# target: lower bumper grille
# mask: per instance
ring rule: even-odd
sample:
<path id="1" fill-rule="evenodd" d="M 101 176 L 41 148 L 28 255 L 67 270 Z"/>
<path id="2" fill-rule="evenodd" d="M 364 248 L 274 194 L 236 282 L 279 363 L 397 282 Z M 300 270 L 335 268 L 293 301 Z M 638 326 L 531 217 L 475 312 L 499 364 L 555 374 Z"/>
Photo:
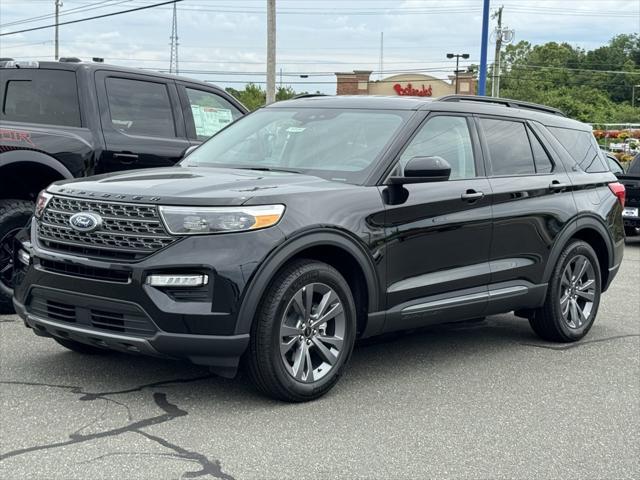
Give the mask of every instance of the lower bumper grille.
<path id="1" fill-rule="evenodd" d="M 48 260 L 40 259 L 40 266 L 45 270 L 54 273 L 62 274 L 77 277 L 97 280 L 121 283 L 128 283 L 131 278 L 130 273 L 126 271 L 110 269 L 92 267 Z"/>
<path id="2" fill-rule="evenodd" d="M 136 336 L 147 337 L 157 332 L 157 328 L 140 308 L 134 305 L 126 304 L 112 303 L 96 300 L 100 305 L 95 308 L 82 301 L 73 302 L 73 296 L 66 294 L 62 295 L 61 300 L 49 298 L 56 295 L 50 292 L 37 289 L 32 294 L 27 305 L 27 311 L 40 318 L 82 326 L 104 331 L 123 333 Z"/>

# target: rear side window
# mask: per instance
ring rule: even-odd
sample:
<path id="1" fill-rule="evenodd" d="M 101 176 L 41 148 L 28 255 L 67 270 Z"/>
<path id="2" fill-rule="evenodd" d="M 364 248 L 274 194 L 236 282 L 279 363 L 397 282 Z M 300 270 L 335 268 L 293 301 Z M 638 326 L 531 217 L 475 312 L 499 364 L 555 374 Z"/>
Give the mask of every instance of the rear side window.
<path id="1" fill-rule="evenodd" d="M 520 122 L 482 118 L 480 122 L 489 152 L 492 174 L 496 176 L 509 175 L 522 175 L 535 174 L 535 165 L 532 150 L 525 125 Z"/>
<path id="2" fill-rule="evenodd" d="M 536 171 L 538 173 L 549 173 L 553 171 L 553 164 L 548 154 L 534 133 L 529 129 L 527 129 L 528 132 L 535 163 Z"/>
<path id="3" fill-rule="evenodd" d="M 40 70 L 35 70 L 24 73 L 20 72 L 20 77 L 15 79 L 9 78 L 17 74 L 12 71 L 6 84 L 4 97 L 2 103 L 2 119 L 9 121 L 76 127 L 81 127 L 81 120 L 75 73 L 70 71 Z"/>
<path id="4" fill-rule="evenodd" d="M 610 170 L 602 157 L 602 154 L 592 133 L 584 131 L 555 127 L 548 127 L 549 131 L 553 134 L 582 170 L 588 173 L 605 172 Z"/>
<path id="5" fill-rule="evenodd" d="M 636 175 L 640 175 L 640 154 L 637 154 L 635 158 L 630 165 L 628 169 L 628 174 Z"/>
<path id="6" fill-rule="evenodd" d="M 109 77 L 106 81 L 106 86 L 111 122 L 114 129 L 130 135 L 149 136 L 172 138 L 176 136 L 173 113 L 166 84 L 138 80 Z"/>

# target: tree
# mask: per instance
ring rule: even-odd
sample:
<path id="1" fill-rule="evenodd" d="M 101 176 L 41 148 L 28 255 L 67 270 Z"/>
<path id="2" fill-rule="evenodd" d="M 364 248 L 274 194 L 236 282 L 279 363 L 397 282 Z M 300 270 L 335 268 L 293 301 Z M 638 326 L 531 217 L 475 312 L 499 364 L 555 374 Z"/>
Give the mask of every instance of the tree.
<path id="1" fill-rule="evenodd" d="M 562 109 L 570 116 L 586 122 L 638 122 L 640 118 L 640 109 L 631 107 L 632 85 L 640 83 L 640 34 L 617 35 L 606 45 L 590 51 L 585 51 L 565 43 L 550 42 L 542 45 L 532 46 L 529 42 L 523 41 L 507 46 L 502 57 L 501 96 L 550 105 Z"/>

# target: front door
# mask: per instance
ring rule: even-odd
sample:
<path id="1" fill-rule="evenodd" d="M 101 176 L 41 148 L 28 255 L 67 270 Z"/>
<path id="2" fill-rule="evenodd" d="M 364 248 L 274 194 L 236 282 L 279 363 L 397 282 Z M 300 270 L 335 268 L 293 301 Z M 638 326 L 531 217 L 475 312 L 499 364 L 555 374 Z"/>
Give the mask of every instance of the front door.
<path id="1" fill-rule="evenodd" d="M 191 145 L 186 135 L 185 124 L 175 84 L 172 80 L 166 80 L 149 76 L 101 71 L 95 73 L 101 116 L 101 121 L 105 144 L 105 149 L 99 157 L 96 173 L 142 168 L 172 166 L 181 159 L 186 149 Z"/>
<path id="2" fill-rule="evenodd" d="M 463 115 L 431 114 L 419 129 L 399 157 L 392 175 L 402 175 L 403 168 L 410 159 L 417 156 L 439 156 L 451 164 L 451 175 L 449 181 L 404 185 L 404 193 L 387 205 L 386 224 L 388 242 L 387 269 L 387 319 L 384 330 L 390 331 L 449 320 L 460 320 L 480 315 L 487 302 L 487 284 L 490 278 L 489 255 L 491 240 L 491 211 L 489 182 L 485 176 L 477 135 L 472 119 Z M 389 198 L 391 186 L 382 187 L 383 198 Z"/>

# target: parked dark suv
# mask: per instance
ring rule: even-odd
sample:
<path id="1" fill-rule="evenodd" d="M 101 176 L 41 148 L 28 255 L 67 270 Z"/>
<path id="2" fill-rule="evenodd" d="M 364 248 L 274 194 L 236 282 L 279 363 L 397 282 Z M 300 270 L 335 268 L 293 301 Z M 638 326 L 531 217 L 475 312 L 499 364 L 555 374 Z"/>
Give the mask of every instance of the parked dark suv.
<path id="1" fill-rule="evenodd" d="M 602 291 L 607 290 L 622 261 L 624 238 L 622 216 L 624 190 L 606 164 L 589 127 L 546 107 L 496 99 L 452 96 L 437 99 L 365 97 L 315 97 L 277 103 L 238 120 L 188 155 L 178 167 L 111 174 L 55 183 L 40 195 L 29 235 L 25 231 L 16 254 L 17 274 L 14 305 L 28 327 L 72 350 L 90 354 L 116 350 L 188 359 L 232 376 L 243 356 L 258 387 L 270 396 L 291 401 L 313 400 L 328 391 L 344 372 L 356 339 L 393 331 L 511 311 L 529 321 L 534 331 L 545 340 L 565 342 L 580 340 L 594 324 Z"/>

